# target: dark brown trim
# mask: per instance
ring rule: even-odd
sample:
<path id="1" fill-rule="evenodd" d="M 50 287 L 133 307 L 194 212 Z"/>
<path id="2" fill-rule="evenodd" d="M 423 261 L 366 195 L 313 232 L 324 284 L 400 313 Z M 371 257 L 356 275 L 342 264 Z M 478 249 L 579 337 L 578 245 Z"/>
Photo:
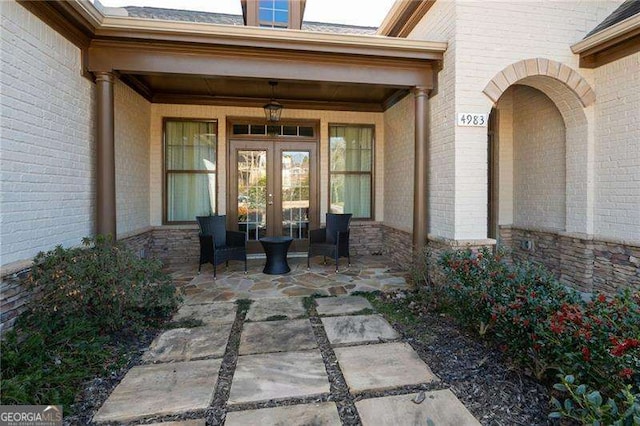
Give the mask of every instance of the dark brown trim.
<path id="1" fill-rule="evenodd" d="M 385 111 L 390 108 L 408 95 L 411 92 L 407 89 L 400 89 L 395 91 L 392 95 L 385 99 L 382 104 L 383 110 L 384 111 Z"/>
<path id="2" fill-rule="evenodd" d="M 153 94 L 151 90 L 146 83 L 136 76 L 131 74 L 124 74 L 120 76 L 120 80 L 126 84 L 136 92 L 148 101 L 153 103 Z"/>
<path id="3" fill-rule="evenodd" d="M 487 172 L 488 181 L 487 185 L 488 193 L 487 238 L 497 239 L 499 235 L 498 227 L 499 217 L 499 131 L 498 122 L 499 124 L 499 112 L 497 108 L 492 108 L 490 115 L 487 129 L 488 167 L 488 174 Z"/>
<path id="4" fill-rule="evenodd" d="M 411 87 L 417 85 L 431 88 L 433 84 L 433 76 L 430 62 L 404 59 L 388 59 L 342 55 L 327 55 L 305 52 L 298 52 L 294 55 L 286 51 L 274 51 L 246 48 L 245 49 L 195 46 L 181 46 L 162 43 L 146 43 L 99 41 L 94 40 L 89 48 L 89 63 L 91 71 L 103 71 L 118 70 L 124 73 L 138 73 L 143 74 L 166 73 L 201 76 L 210 74 L 225 77 L 267 78 L 278 80 L 299 80 L 303 75 L 305 81 L 372 84 L 403 87 Z"/>
<path id="5" fill-rule="evenodd" d="M 429 162 L 429 89 L 422 87 L 417 87 L 413 90 L 415 106 L 415 147 L 414 156 L 415 160 L 414 177 L 414 195 L 413 218 L 413 242 L 414 250 L 418 251 L 425 247 L 427 241 L 429 226 L 428 196 L 429 186 L 428 178 Z"/>
<path id="6" fill-rule="evenodd" d="M 633 54 L 640 52 L 640 28 L 630 34 L 625 34 L 625 40 L 616 39 L 592 49 L 580 53 L 580 68 L 596 68 Z"/>
<path id="7" fill-rule="evenodd" d="M 272 172 L 280 173 L 276 166 L 280 164 L 280 160 L 274 159 L 283 150 L 308 150 L 313 147 L 311 151 L 310 175 L 312 180 L 311 184 L 309 220 L 311 230 L 320 226 L 320 189 L 321 181 L 320 162 L 321 164 L 319 120 L 297 119 L 283 120 L 279 123 L 295 125 L 314 125 L 316 137 L 312 138 L 296 139 L 257 135 L 248 135 L 255 137 L 240 138 L 232 134 L 232 128 L 234 124 L 260 123 L 266 123 L 265 119 L 254 117 L 227 117 L 226 124 L 226 154 L 227 158 L 226 173 L 226 190 L 227 196 L 226 203 L 227 225 L 229 229 L 236 229 L 237 223 L 237 177 L 236 173 L 237 161 L 235 150 L 246 149 L 267 150 L 268 160 L 270 159 L 273 167 Z M 280 177 L 270 176 L 267 169 L 267 180 L 268 190 L 275 194 Z M 280 206 L 281 194 L 274 198 L 274 208 Z M 277 221 L 283 212 L 273 213 L 274 218 L 272 222 Z M 252 248 L 259 253 L 263 250 L 257 246 Z M 275 227 L 271 226 L 269 232 L 274 232 Z"/>
<path id="8" fill-rule="evenodd" d="M 369 217 L 353 217 L 353 221 L 375 221 L 376 209 L 376 196 L 375 174 L 376 168 L 376 124 L 346 123 L 328 123 L 327 132 L 327 153 L 328 175 L 327 212 L 331 212 L 331 177 L 333 174 L 338 175 L 369 175 L 371 180 L 370 187 L 370 208 Z M 336 172 L 332 172 L 331 167 L 331 127 L 343 127 L 366 128 L 372 128 L 372 157 L 371 172 L 356 172 L 352 171 Z"/>
<path id="9" fill-rule="evenodd" d="M 303 142 L 318 141 L 320 137 L 320 121 L 311 119 L 282 119 L 276 123 L 268 123 L 265 118 L 251 117 L 227 116 L 227 131 L 228 139 L 241 140 L 245 139 L 252 140 L 273 140 L 281 142 L 285 142 L 298 141 Z M 303 126 L 313 127 L 315 136 L 311 137 L 280 136 L 274 135 L 236 135 L 232 133 L 233 125 L 244 125 L 246 124 L 269 125 L 280 125 Z"/>
<path id="10" fill-rule="evenodd" d="M 171 94 L 157 93 L 152 96 L 150 101 L 154 103 L 177 104 L 202 105 L 237 107 L 261 107 L 270 100 L 266 98 L 255 98 L 225 97 L 205 95 Z M 377 103 L 322 101 L 323 100 L 295 100 L 278 98 L 278 101 L 284 105 L 286 109 L 302 109 L 344 111 L 373 112 L 384 112 L 384 106 Z"/>
<path id="11" fill-rule="evenodd" d="M 194 224 L 197 220 L 189 221 L 168 221 L 167 216 L 167 202 L 168 182 L 167 175 L 172 172 L 176 173 L 195 174 L 212 174 L 208 172 L 196 170 L 182 170 L 174 171 L 166 169 L 166 122 L 171 121 L 196 122 L 215 123 L 216 141 L 216 152 L 215 159 L 216 163 L 215 180 L 216 211 L 212 214 L 218 214 L 219 208 L 219 144 L 219 132 L 218 119 L 197 118 L 185 117 L 162 117 L 162 138 L 161 142 L 162 152 L 161 158 L 162 164 L 162 225 Z"/>
<path id="12" fill-rule="evenodd" d="M 114 75 L 110 73 L 96 73 L 96 155 L 97 159 L 96 172 L 96 230 L 97 234 L 110 235 L 117 241 L 116 199 L 115 150 L 114 115 Z"/>

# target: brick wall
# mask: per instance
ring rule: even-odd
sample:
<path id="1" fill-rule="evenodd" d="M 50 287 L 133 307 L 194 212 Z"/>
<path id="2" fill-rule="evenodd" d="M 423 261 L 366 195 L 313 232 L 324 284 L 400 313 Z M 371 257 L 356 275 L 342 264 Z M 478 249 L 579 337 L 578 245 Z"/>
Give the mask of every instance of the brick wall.
<path id="1" fill-rule="evenodd" d="M 494 103 L 482 91 L 494 76 L 509 65 L 528 58 L 550 58 L 578 69 L 578 56 L 571 53 L 569 46 L 582 38 L 620 4 L 623 0 L 591 2 L 558 2 L 545 0 L 536 2 L 490 2 L 470 0 L 460 1 L 436 2 L 413 32 L 411 38 L 430 39 L 449 42 L 449 46 L 444 59 L 444 68 L 438 75 L 439 88 L 437 97 L 433 99 L 432 122 L 442 122 L 443 129 L 434 128 L 435 144 L 432 148 L 431 187 L 433 214 L 431 233 L 457 239 L 477 239 L 486 237 L 487 191 L 487 128 L 464 128 L 454 126 L 456 112 L 489 112 Z M 568 181 L 574 182 L 575 194 L 571 194 L 572 232 L 588 226 L 584 223 L 588 220 L 584 207 L 588 205 L 589 186 L 593 181 L 586 173 L 589 148 L 585 137 L 576 133 L 576 150 L 571 152 Z M 592 70 L 579 70 L 592 83 Z"/>
<path id="2" fill-rule="evenodd" d="M 0 6 L 2 18 L 0 25 L 0 43 L 2 96 L 0 96 L 0 129 L 2 136 L 2 157 L 0 161 L 0 176 L 2 212 L 0 216 L 0 264 L 4 265 L 33 257 L 37 252 L 50 249 L 59 244 L 67 246 L 79 245 L 83 237 L 92 234 L 94 227 L 95 172 L 94 168 L 94 84 L 81 76 L 81 59 L 79 49 L 14 1 L 1 1 Z"/>
<path id="3" fill-rule="evenodd" d="M 149 193 L 150 189 L 149 183 L 150 103 L 122 82 L 116 81 L 114 89 L 114 103 L 115 121 L 114 125 L 115 139 L 117 230 L 119 236 L 125 236 L 133 232 L 149 227 L 150 223 Z"/>
<path id="4" fill-rule="evenodd" d="M 383 233 L 383 251 L 384 255 L 391 259 L 395 264 L 404 269 L 409 268 L 413 260 L 413 252 L 412 247 L 413 245 L 411 233 L 388 226 L 384 225 L 382 229 Z"/>
<path id="5" fill-rule="evenodd" d="M 197 226 L 186 225 L 184 226 L 160 227 L 153 229 L 150 251 L 150 255 L 155 258 L 162 260 L 167 267 L 175 267 L 187 264 L 197 264 L 199 257 L 199 243 L 198 230 Z"/>
<path id="6" fill-rule="evenodd" d="M 26 308 L 26 304 L 32 299 L 32 293 L 26 290 L 23 284 L 24 279 L 28 273 L 28 269 L 24 269 L 2 277 L 0 284 L 0 335 L 13 326 L 19 314 L 23 312 Z"/>
<path id="7" fill-rule="evenodd" d="M 599 97 L 595 106 L 596 114 L 595 193 L 595 233 L 598 237 L 640 241 L 640 69 L 640 52 L 595 69 L 595 88 Z"/>
<path id="8" fill-rule="evenodd" d="M 385 148 L 384 152 L 385 160 L 384 202 L 384 224 L 392 228 L 409 232 L 413 226 L 413 184 L 415 160 L 414 156 L 415 134 L 415 123 L 414 94 L 410 94 L 384 113 L 385 133 Z"/>
<path id="9" fill-rule="evenodd" d="M 412 39 L 448 42 L 448 47 L 444 54 L 442 70 L 437 73 L 436 91 L 429 101 L 430 126 L 429 157 L 429 229 L 432 234 L 454 239 L 456 230 L 455 218 L 456 196 L 456 173 L 455 164 L 456 160 L 455 129 L 453 125 L 455 118 L 456 74 L 458 65 L 456 59 L 457 42 L 455 37 L 457 4 L 453 1 L 437 1 L 407 38 Z"/>
<path id="10" fill-rule="evenodd" d="M 512 257 L 518 261 L 532 261 L 543 264 L 549 270 L 563 283 L 584 292 L 594 292 L 598 291 L 612 293 L 624 288 L 640 290 L 640 246 L 617 241 L 609 241 L 595 240 L 565 233 L 559 233 L 527 229 L 511 228 L 501 228 L 501 235 L 506 243 L 511 240 Z M 523 243 L 530 240 L 534 243 L 532 249 L 525 249 Z"/>
<path id="11" fill-rule="evenodd" d="M 350 239 L 349 243 L 350 247 L 350 253 L 352 256 L 373 255 L 377 255 L 383 253 L 383 226 L 381 222 L 365 221 L 360 222 L 356 221 L 352 221 L 350 227 Z"/>
<path id="12" fill-rule="evenodd" d="M 528 228 L 547 228 L 565 230 L 565 192 L 566 188 L 565 177 L 565 128 L 562 116 L 551 100 L 541 92 L 529 86 L 514 86 L 513 95 L 513 222 L 514 226 Z"/>

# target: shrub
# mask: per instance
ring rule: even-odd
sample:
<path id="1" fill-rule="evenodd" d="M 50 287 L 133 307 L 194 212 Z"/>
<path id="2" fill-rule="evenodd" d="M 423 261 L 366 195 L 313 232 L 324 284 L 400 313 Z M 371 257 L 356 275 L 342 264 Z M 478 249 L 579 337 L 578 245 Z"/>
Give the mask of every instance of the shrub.
<path id="1" fill-rule="evenodd" d="M 0 343 L 1 359 L 1 404 L 53 404 L 70 405 L 83 382 L 96 375 L 102 374 L 122 364 L 125 350 L 120 338 L 138 333 L 175 309 L 179 301 L 174 287 L 166 274 L 162 273 L 160 263 L 137 258 L 132 252 L 104 237 L 84 239 L 84 248 L 56 248 L 50 252 L 37 254 L 27 286 L 35 291 L 36 297 L 30 304 L 29 309 L 18 318 L 15 329 L 8 332 Z"/>
<path id="2" fill-rule="evenodd" d="M 94 239 L 83 239 L 84 248 L 63 248 L 58 246 L 54 250 L 36 255 L 27 286 L 39 293 L 38 301 L 32 308 L 34 314 L 56 321 L 72 321 L 78 318 L 88 320 L 106 331 L 111 331 L 119 329 L 129 322 L 135 322 L 146 316 L 165 315 L 176 308 L 178 301 L 175 295 L 175 287 L 171 285 L 169 276 L 163 273 L 161 263 L 155 260 L 140 259 L 128 249 L 112 241 L 110 237 L 99 236 Z"/>
<path id="3" fill-rule="evenodd" d="M 494 254 L 487 249 L 478 251 L 450 252 L 442 256 L 440 263 L 449 282 L 445 289 L 445 294 L 458 321 L 477 330 L 479 334 L 493 340 L 517 364 L 533 373 L 540 380 L 551 379 L 559 373 L 569 375 L 575 381 L 583 384 L 579 392 L 571 392 L 571 383 L 562 383 L 556 386 L 568 392 L 566 406 L 555 414 L 587 419 L 599 415 L 605 420 L 613 416 L 617 419 L 630 418 L 626 413 L 635 405 L 640 388 L 640 293 L 623 292 L 613 297 L 596 294 L 592 301 L 585 302 L 573 291 L 566 288 L 541 266 L 528 263 L 507 264 L 500 253 Z M 599 401 L 596 395 L 607 401 L 596 409 L 588 404 Z M 591 401 L 586 396 L 586 389 L 590 389 Z M 629 402 L 630 395 L 636 398 L 633 402 Z"/>

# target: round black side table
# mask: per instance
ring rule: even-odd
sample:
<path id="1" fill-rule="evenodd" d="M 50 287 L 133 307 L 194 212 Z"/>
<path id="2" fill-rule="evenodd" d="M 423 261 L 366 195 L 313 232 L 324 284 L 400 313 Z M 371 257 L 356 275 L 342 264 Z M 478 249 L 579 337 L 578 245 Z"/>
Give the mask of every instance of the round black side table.
<path id="1" fill-rule="evenodd" d="M 291 237 L 267 237 L 259 239 L 259 240 L 263 247 L 266 255 L 266 263 L 262 273 L 273 275 L 285 274 L 291 271 L 287 261 L 287 252 L 293 240 Z"/>

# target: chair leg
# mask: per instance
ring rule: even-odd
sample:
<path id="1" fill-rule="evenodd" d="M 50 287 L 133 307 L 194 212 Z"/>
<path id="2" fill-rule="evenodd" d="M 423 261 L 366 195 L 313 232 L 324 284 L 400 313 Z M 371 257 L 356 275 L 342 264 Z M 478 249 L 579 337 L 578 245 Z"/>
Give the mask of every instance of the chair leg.
<path id="1" fill-rule="evenodd" d="M 323 265 L 326 265 L 326 256 L 323 256 Z"/>
<path id="2" fill-rule="evenodd" d="M 202 263 L 199 263 L 198 272 L 199 275 L 201 273 L 201 269 Z"/>
<path id="3" fill-rule="evenodd" d="M 310 270 L 310 255 L 308 252 L 307 263 L 307 270 Z"/>
<path id="4" fill-rule="evenodd" d="M 348 264 L 349 268 L 351 265 L 350 256 L 349 252 L 347 256 L 348 258 Z"/>
<path id="5" fill-rule="evenodd" d="M 335 259 L 336 269 L 336 273 L 340 272 L 339 271 L 338 264 L 339 258 L 338 254 L 336 254 Z"/>
<path id="6" fill-rule="evenodd" d="M 217 278 L 217 268 L 215 264 L 214 265 L 214 280 L 218 279 Z"/>
<path id="7" fill-rule="evenodd" d="M 226 266 L 228 269 L 229 263 L 229 261 L 226 261 Z"/>
<path id="8" fill-rule="evenodd" d="M 246 276 L 247 272 L 247 260 L 245 256 L 244 263 L 244 273 Z"/>

